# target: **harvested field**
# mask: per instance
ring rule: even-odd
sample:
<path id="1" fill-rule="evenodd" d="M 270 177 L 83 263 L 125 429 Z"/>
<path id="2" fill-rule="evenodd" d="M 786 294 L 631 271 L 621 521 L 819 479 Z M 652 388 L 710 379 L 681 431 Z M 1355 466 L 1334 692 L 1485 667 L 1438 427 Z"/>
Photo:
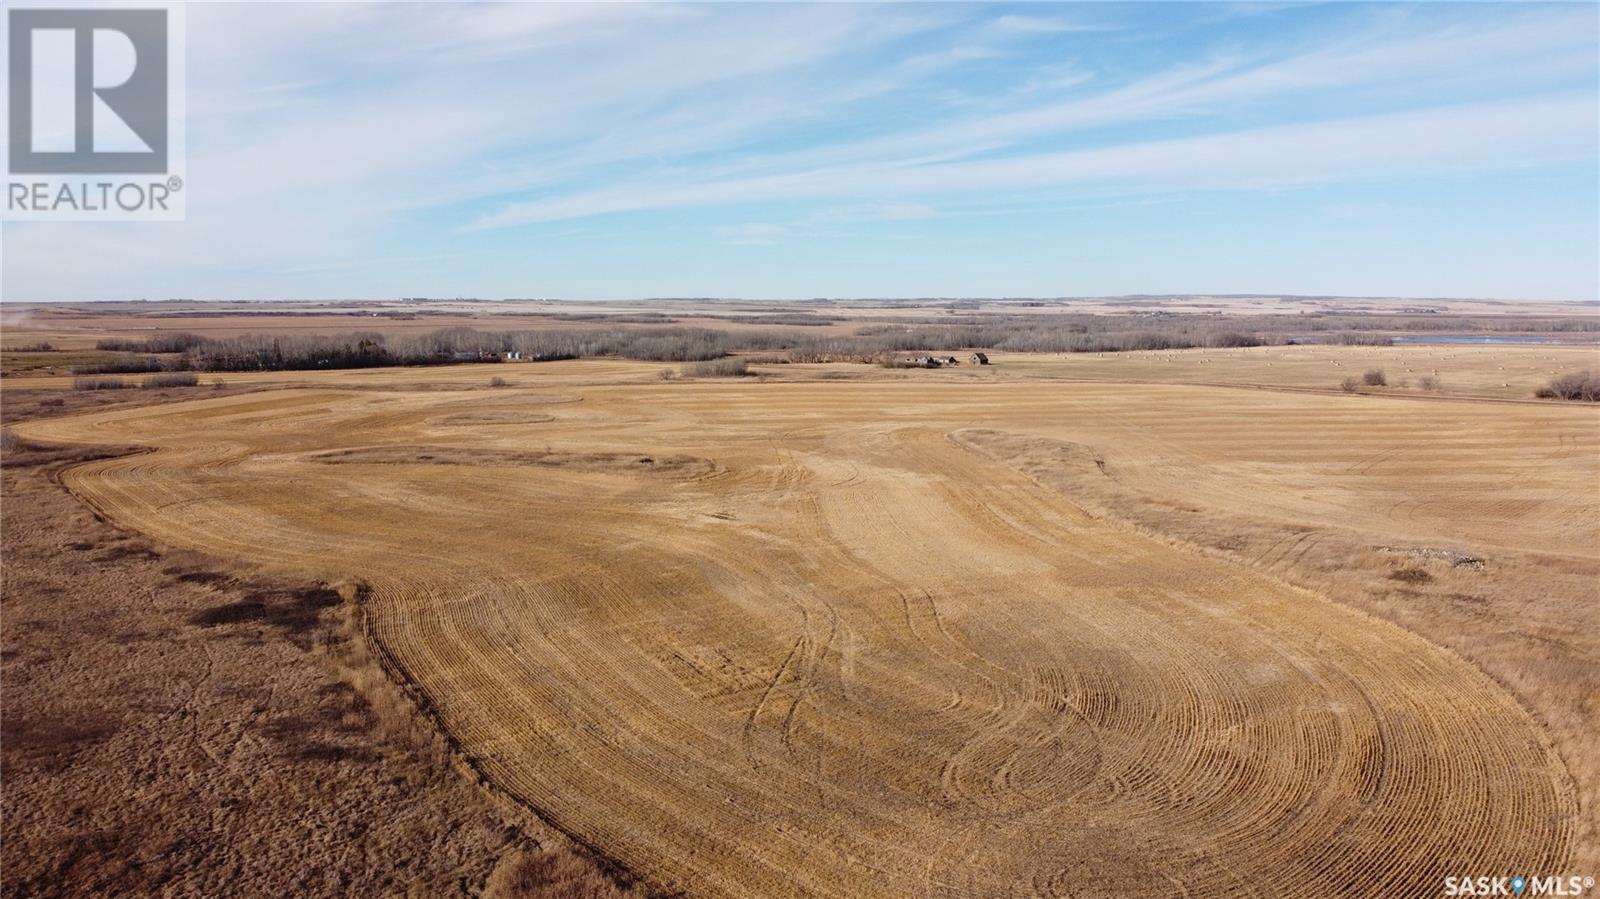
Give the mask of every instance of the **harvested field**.
<path id="1" fill-rule="evenodd" d="M 1375 367 L 1384 371 L 1389 383 L 1384 387 L 1360 386 L 1365 395 L 1404 397 L 1444 396 L 1528 400 L 1555 375 L 1600 364 L 1600 347 L 1565 345 L 1491 345 L 1301 346 L 1243 348 L 1058 355 L 1032 354 L 999 354 L 996 361 L 1016 376 L 1159 383 L 1214 384 L 1334 392 L 1345 377 L 1360 379 L 1364 372 Z"/>
<path id="2" fill-rule="evenodd" d="M 1216 553 L 1140 519 L 1131 497 L 1161 498 L 1169 517 L 1205 513 L 1243 521 L 1334 522 L 1354 546 L 1465 551 L 1494 565 L 1552 565 L 1580 592 L 1600 561 L 1600 410 L 1551 404 L 1400 400 L 1162 384 L 1067 383 L 971 370 L 857 382 L 741 380 L 660 383 L 656 366 L 580 362 L 544 364 L 492 392 L 472 370 L 473 390 L 407 390 L 417 372 L 316 377 L 317 386 L 22 424 L 23 439 L 148 445 L 155 452 L 82 463 L 62 480 L 101 514 L 167 544 L 241 558 L 309 580 L 365 582 L 370 635 L 476 769 L 498 788 L 658 889 L 701 895 L 1436 895 L 1444 875 L 1511 870 L 1559 872 L 1594 859 L 1595 755 L 1577 739 L 1598 722 L 1578 695 L 1492 672 L 1395 623 L 1401 614 L 1339 594 L 1343 580 L 1290 582 L 1310 536 Z M 1569 645 L 1567 678 L 1593 677 L 1598 652 L 1581 626 L 1596 604 L 1579 592 L 1546 618 Z M 1402 555 L 1385 587 L 1482 597 L 1441 559 Z M 480 408 L 511 415 L 519 402 L 541 419 L 462 427 Z M 1063 470 L 1116 480 L 1115 493 L 1081 496 Z"/>
<path id="3" fill-rule="evenodd" d="M 625 896 L 592 861 L 525 813 L 482 792 L 453 765 L 445 741 L 410 710 L 403 696 L 364 654 L 351 603 L 330 585 L 266 576 L 203 555 L 174 550 L 95 518 L 54 480 L 61 468 L 123 453 L 117 447 L 51 448 L 19 443 L 0 450 L 5 571 L 0 662 L 5 711 L 0 721 L 0 868 L 5 896 L 587 896 Z M 125 407 L 164 401 L 157 391 L 52 397 L 19 391 L 6 395 L 7 422 L 108 404 Z"/>

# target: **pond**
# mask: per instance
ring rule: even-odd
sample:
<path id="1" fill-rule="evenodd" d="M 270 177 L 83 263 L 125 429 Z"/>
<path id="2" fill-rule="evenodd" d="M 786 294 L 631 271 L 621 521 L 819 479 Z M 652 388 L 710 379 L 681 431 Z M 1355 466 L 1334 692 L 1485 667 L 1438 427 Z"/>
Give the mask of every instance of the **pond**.
<path id="1" fill-rule="evenodd" d="M 1551 344 L 1561 342 L 1552 336 L 1525 334 L 1415 334 L 1411 335 L 1393 335 L 1394 344 Z"/>
<path id="2" fill-rule="evenodd" d="M 1417 344 L 1431 345 L 1448 344 L 1483 344 L 1492 345 L 1525 344 L 1531 345 L 1591 343 L 1594 335 L 1488 334 L 1451 334 L 1427 333 L 1423 334 L 1403 334 L 1391 335 L 1394 345 Z M 1333 335 L 1327 334 L 1300 336 L 1288 338 L 1302 344 L 1321 344 Z"/>

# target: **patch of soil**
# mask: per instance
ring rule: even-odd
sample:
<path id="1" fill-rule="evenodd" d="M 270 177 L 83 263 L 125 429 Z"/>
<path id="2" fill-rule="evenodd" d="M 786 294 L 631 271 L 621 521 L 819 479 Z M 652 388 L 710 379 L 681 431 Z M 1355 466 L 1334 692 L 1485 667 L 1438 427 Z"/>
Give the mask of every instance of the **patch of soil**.
<path id="1" fill-rule="evenodd" d="M 541 423 L 554 420 L 554 416 L 548 414 L 516 410 L 487 410 L 479 412 L 464 413 L 443 417 L 432 422 L 440 425 L 473 427 L 482 425 L 523 424 Z"/>
<path id="2" fill-rule="evenodd" d="M 278 628 L 297 643 L 306 643 L 305 636 L 323 624 L 323 611 L 339 606 L 344 601 L 339 593 L 325 585 L 291 587 L 264 585 L 260 581 L 245 585 L 243 595 L 224 603 L 198 610 L 189 617 L 191 623 L 205 627 L 258 622 Z"/>
<path id="3" fill-rule="evenodd" d="M 1430 547 L 1407 547 L 1381 546 L 1377 548 L 1382 552 L 1404 555 L 1415 558 L 1448 562 L 1454 567 L 1475 570 L 1483 570 L 1487 564 L 1484 559 L 1454 550 Z"/>
<path id="4" fill-rule="evenodd" d="M 1418 584 L 1424 584 L 1432 582 L 1434 578 L 1425 570 L 1418 568 L 1406 568 L 1393 571 L 1386 576 L 1391 580 L 1405 583 Z"/>
<path id="5" fill-rule="evenodd" d="M 501 450 L 443 446 L 396 445 L 332 451 L 311 456 L 312 460 L 326 464 L 420 464 L 443 465 L 521 465 L 600 472 L 639 473 L 682 479 L 701 478 L 717 472 L 716 464 L 708 459 L 693 456 L 603 452 L 576 453 L 570 452 Z"/>

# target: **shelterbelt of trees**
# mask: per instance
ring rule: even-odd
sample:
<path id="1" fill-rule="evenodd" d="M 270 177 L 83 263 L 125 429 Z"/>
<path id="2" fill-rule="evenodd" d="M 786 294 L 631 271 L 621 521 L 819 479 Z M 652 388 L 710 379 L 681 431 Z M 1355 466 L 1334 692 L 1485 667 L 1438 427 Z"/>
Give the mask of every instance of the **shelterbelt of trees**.
<path id="1" fill-rule="evenodd" d="M 1600 332 L 1600 319 L 1569 317 L 1488 318 L 1452 316 L 1417 318 L 1369 316 L 1222 316 L 1173 313 L 1130 315 L 1059 314 L 1037 315 L 955 316 L 864 323 L 852 334 L 822 333 L 796 326 L 761 329 L 731 329 L 677 326 L 617 327 L 631 321 L 620 315 L 611 328 L 492 331 L 455 327 L 420 335 L 368 331 L 320 335 L 253 335 L 209 337 L 175 331 L 142 339 L 112 338 L 100 341 L 96 349 L 128 355 L 78 366 L 77 374 L 171 371 L 234 371 L 331 369 L 440 364 L 497 359 L 512 352 L 522 359 L 551 360 L 601 356 L 672 362 L 704 361 L 743 351 L 776 354 L 772 361 L 878 361 L 889 353 L 967 348 L 1023 352 L 1096 352 L 1239 347 L 1298 342 L 1389 344 L 1394 333 L 1456 331 L 1557 333 Z"/>

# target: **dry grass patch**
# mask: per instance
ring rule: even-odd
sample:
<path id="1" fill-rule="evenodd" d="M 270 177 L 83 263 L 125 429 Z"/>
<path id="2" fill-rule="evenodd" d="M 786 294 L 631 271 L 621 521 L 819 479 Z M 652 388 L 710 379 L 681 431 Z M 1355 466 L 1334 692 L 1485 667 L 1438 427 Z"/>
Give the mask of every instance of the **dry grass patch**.
<path id="1" fill-rule="evenodd" d="M 150 376 L 142 379 L 140 386 L 146 389 L 154 389 L 192 387 L 198 386 L 199 382 L 198 376 L 191 372 L 170 372 Z"/>
<path id="2" fill-rule="evenodd" d="M 598 867 L 567 850 L 565 840 L 486 797 L 459 774 L 445 741 L 364 653 L 354 588 L 235 568 L 203 553 L 175 550 L 117 528 L 92 513 L 55 483 L 70 468 L 128 457 L 115 447 L 67 447 L 20 439 L 0 446 L 4 498 L 0 665 L 6 688 L 0 714 L 0 860 L 6 895 L 448 895 L 485 889 L 503 859 L 538 853 L 605 881 Z M 6 396 L 6 432 L 33 417 L 102 404 L 94 393 L 54 397 L 10 390 Z M 167 399 L 141 391 L 113 403 L 122 410 Z M 561 884 L 531 884 L 528 896 L 568 896 Z"/>
<path id="3" fill-rule="evenodd" d="M 683 374 L 694 377 L 741 377 L 752 374 L 748 367 L 748 360 L 742 357 L 727 357 L 708 361 L 689 364 L 683 367 Z"/>
<path id="4" fill-rule="evenodd" d="M 88 376 L 80 376 L 73 380 L 72 386 L 74 390 L 85 391 L 116 390 L 128 388 L 130 386 L 122 377 Z"/>

